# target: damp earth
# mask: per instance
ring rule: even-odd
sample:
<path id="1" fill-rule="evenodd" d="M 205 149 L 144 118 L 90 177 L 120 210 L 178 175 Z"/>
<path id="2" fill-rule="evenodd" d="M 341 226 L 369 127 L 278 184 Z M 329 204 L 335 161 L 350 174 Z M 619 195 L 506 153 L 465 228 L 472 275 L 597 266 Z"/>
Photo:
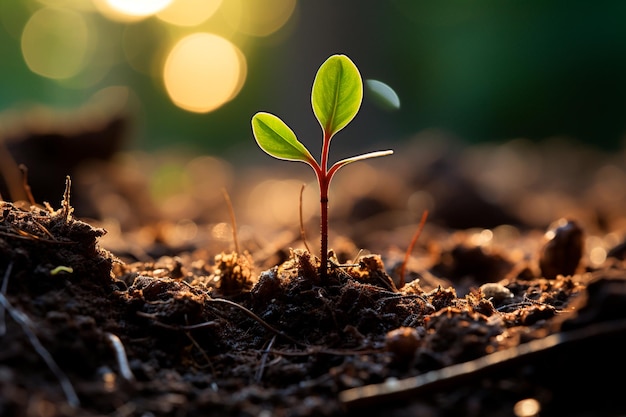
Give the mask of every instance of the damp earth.
<path id="1" fill-rule="evenodd" d="M 626 371 L 623 355 L 626 330 L 626 151 L 605 152 L 557 139 L 535 142 L 519 139 L 497 144 L 463 145 L 436 132 L 425 132 L 397 146 L 390 160 L 359 162 L 339 173 L 330 190 L 330 260 L 324 282 L 320 276 L 316 189 L 304 168 L 249 163 L 258 155 L 242 164 L 210 155 L 125 150 L 116 139 L 120 121 L 112 120 L 95 132 L 24 133 L 4 140 L 3 151 L 20 170 L 3 169 L 0 209 L 0 416 L 355 416 L 364 414 L 386 416 L 608 416 L 626 413 L 620 376 Z"/>

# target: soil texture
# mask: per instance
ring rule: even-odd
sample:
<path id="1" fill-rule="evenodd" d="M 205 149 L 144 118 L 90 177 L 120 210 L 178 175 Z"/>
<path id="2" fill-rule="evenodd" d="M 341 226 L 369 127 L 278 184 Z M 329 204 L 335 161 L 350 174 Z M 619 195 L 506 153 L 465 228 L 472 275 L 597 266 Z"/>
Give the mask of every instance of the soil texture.
<path id="1" fill-rule="evenodd" d="M 65 181 L 58 208 L 36 197 L 30 202 L 14 199 L 0 202 L 0 415 L 21 417 L 94 416 L 379 416 L 612 416 L 626 413 L 622 381 L 626 335 L 626 174 L 624 153 L 605 154 L 556 142 L 540 145 L 519 141 L 498 145 L 463 147 L 439 139 L 440 146 L 421 137 L 403 148 L 394 162 L 359 164 L 345 170 L 331 188 L 331 260 L 322 278 L 316 248 L 316 210 L 298 204 L 299 181 L 274 166 L 240 169 L 214 157 L 193 158 L 182 163 L 191 182 L 158 201 L 147 197 L 149 167 L 162 167 L 179 159 L 121 152 L 102 161 L 89 160 L 90 171 L 77 166 L 69 177 L 49 181 Z M 276 203 L 286 212 L 272 224 Z M 36 175 L 46 177 L 37 166 L 29 166 L 29 176 Z M 195 180 L 208 176 L 214 181 L 210 187 Z M 261 188 L 274 181 L 279 188 Z"/>

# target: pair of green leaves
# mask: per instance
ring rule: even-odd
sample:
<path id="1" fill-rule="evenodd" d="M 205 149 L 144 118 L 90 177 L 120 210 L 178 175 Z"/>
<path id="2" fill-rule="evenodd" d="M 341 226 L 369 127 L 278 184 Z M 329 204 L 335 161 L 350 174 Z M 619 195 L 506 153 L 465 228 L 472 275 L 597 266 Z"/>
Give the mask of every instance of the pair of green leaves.
<path id="1" fill-rule="evenodd" d="M 311 99 L 314 114 L 320 124 L 324 134 L 324 142 L 329 141 L 336 133 L 342 129 L 355 117 L 359 110 L 363 99 L 363 83 L 357 67 L 346 55 L 333 55 L 322 64 L 317 73 L 313 84 Z M 252 117 L 252 127 L 254 136 L 261 149 L 270 155 L 278 159 L 306 162 L 319 174 L 325 175 L 325 167 L 321 167 L 308 150 L 297 138 L 294 132 L 278 117 L 272 114 L 264 112 L 259 112 Z M 357 156 L 342 160 L 334 164 L 330 171 L 334 173 L 339 167 L 355 161 L 392 154 L 392 151 L 380 151 Z M 323 150 L 328 151 L 328 146 L 323 146 Z"/>

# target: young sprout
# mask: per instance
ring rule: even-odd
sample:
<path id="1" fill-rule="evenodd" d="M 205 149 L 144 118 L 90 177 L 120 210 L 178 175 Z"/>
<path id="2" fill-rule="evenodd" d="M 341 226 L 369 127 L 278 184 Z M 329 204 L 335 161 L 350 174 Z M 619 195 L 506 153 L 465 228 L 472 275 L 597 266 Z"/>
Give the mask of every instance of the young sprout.
<path id="1" fill-rule="evenodd" d="M 349 123 L 359 111 L 363 96 L 363 81 L 356 65 L 345 55 L 332 55 L 321 65 L 315 77 L 312 89 L 311 99 L 313 111 L 322 128 L 323 138 L 320 164 L 316 161 L 308 150 L 297 138 L 295 134 L 278 116 L 265 112 L 257 112 L 252 119 L 252 130 L 259 147 L 268 154 L 278 159 L 304 162 L 314 170 L 319 184 L 321 209 L 320 217 L 321 231 L 321 255 L 320 276 L 322 280 L 326 280 L 328 264 L 328 193 L 331 180 L 335 173 L 342 167 L 353 162 L 392 154 L 393 150 L 378 151 L 352 157 L 338 161 L 328 169 L 328 156 L 331 138 Z"/>

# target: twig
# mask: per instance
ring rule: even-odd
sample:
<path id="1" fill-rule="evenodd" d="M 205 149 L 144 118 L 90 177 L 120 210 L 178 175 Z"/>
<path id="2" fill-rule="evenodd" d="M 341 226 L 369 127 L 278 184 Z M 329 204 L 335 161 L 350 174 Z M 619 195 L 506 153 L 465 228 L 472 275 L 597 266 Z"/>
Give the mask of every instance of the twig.
<path id="1" fill-rule="evenodd" d="M 383 347 L 378 348 L 374 347 L 370 347 L 350 349 L 331 349 L 320 346 L 310 346 L 306 349 L 301 351 L 292 351 L 271 349 L 270 353 L 278 355 L 295 357 L 310 356 L 313 354 L 321 354 L 339 356 L 368 355 L 379 354 L 385 352 Z"/>
<path id="2" fill-rule="evenodd" d="M 255 374 L 255 383 L 257 383 L 258 384 L 261 380 L 264 371 L 268 356 L 272 348 L 274 342 L 276 338 L 275 334 L 268 344 L 268 345 L 264 351 L 261 358 L 261 362 Z"/>
<path id="3" fill-rule="evenodd" d="M 239 254 L 240 250 L 237 233 L 237 226 L 236 221 L 235 214 L 231 200 L 226 190 L 222 187 L 222 192 L 225 200 L 227 204 L 231 221 L 233 233 L 233 239 L 235 247 L 235 252 Z"/>
<path id="4" fill-rule="evenodd" d="M 360 256 L 363 251 L 363 249 L 359 249 L 359 250 L 353 259 L 351 263 L 354 264 L 356 264 Z"/>
<path id="5" fill-rule="evenodd" d="M 262 326 L 275 334 L 275 336 L 280 336 L 285 338 L 298 346 L 305 348 L 303 351 L 288 351 L 271 349 L 271 346 L 267 348 L 268 352 L 285 356 L 304 356 L 314 354 L 343 355 L 370 354 L 383 352 L 383 349 L 369 348 L 360 350 L 358 349 L 349 349 L 345 350 L 335 349 L 330 349 L 320 346 L 314 346 L 299 342 L 279 330 L 274 328 L 252 312 L 244 307 L 224 299 L 212 299 L 209 301 L 225 302 L 230 305 L 241 309 L 245 313 L 259 322 Z M 154 314 L 137 311 L 136 314 L 141 317 L 147 318 L 153 321 L 154 325 L 167 329 L 175 331 L 183 331 L 186 333 L 191 330 L 195 330 L 207 327 L 212 327 L 220 325 L 214 321 L 210 321 L 198 323 L 191 325 L 172 325 L 164 323 L 158 320 Z"/>
<path id="6" fill-rule="evenodd" d="M 288 335 L 272 326 L 250 310 L 243 306 L 226 299 L 216 298 L 211 298 L 206 301 L 209 303 L 216 303 L 225 304 L 238 309 L 251 318 L 255 320 L 263 327 L 275 334 L 299 346 L 306 346 L 306 345 L 294 339 Z M 136 314 L 142 317 L 150 318 L 158 326 L 172 330 L 184 330 L 184 331 L 216 326 L 216 322 L 212 321 L 204 322 L 191 325 L 170 325 L 159 321 L 151 314 L 138 311 Z"/>
<path id="7" fill-rule="evenodd" d="M 75 408 L 80 405 L 80 401 L 69 379 L 59 367 L 50 354 L 41 343 L 31 328 L 31 323 L 29 318 L 23 313 L 14 308 L 2 292 L 0 294 L 0 302 L 9 313 L 14 320 L 20 325 L 35 350 L 42 358 L 58 380 L 65 395 L 68 403 L 71 407 Z"/>
<path id="8" fill-rule="evenodd" d="M 236 308 L 243 312 L 247 316 L 255 320 L 265 328 L 279 336 L 280 336 L 299 346 L 305 346 L 300 342 L 299 342 L 283 332 L 275 328 L 266 322 L 257 315 L 250 310 L 245 307 L 241 305 L 226 299 L 216 298 L 212 298 L 206 301 L 210 303 L 222 303 Z"/>
<path id="9" fill-rule="evenodd" d="M 8 284 L 8 280 L 11 273 L 12 272 L 13 262 L 10 262 L 7 267 L 7 268 L 3 277 L 2 285 L 0 289 L 1 294 L 4 296 L 6 295 Z M 4 305 L 0 310 L 0 337 L 6 333 L 5 310 Z"/>
<path id="10" fill-rule="evenodd" d="M 105 334 L 108 340 L 116 354 L 116 358 L 121 376 L 127 381 L 132 382 L 136 380 L 129 366 L 129 364 L 124 347 L 119 337 L 112 333 L 106 332 Z"/>
<path id="11" fill-rule="evenodd" d="M 411 241 L 405 253 L 405 256 L 399 272 L 400 278 L 398 288 L 402 288 L 405 284 L 405 272 L 408 261 L 413 250 L 414 246 L 422 231 L 426 221 L 428 214 L 428 210 L 424 210 L 421 220 L 416 231 L 413 236 Z"/>
<path id="12" fill-rule="evenodd" d="M 28 182 L 28 169 L 26 165 L 20 163 L 19 168 L 22 174 L 22 186 L 30 204 L 34 206 L 36 203 L 30 186 Z"/>
<path id="13" fill-rule="evenodd" d="M 469 378 L 476 377 L 495 368 L 527 361 L 533 356 L 556 347 L 583 341 L 590 337 L 606 335 L 613 333 L 617 334 L 626 330 L 626 320 L 621 319 L 608 322 L 596 323 L 589 327 L 555 334 L 500 351 L 486 355 L 477 359 L 436 370 L 430 371 L 418 376 L 400 380 L 390 379 L 383 383 L 363 386 L 346 390 L 339 394 L 339 399 L 346 407 L 354 408 L 394 401 L 401 399 L 417 398 L 431 390 L 437 390 L 455 383 L 466 383 Z"/>
<path id="14" fill-rule="evenodd" d="M 211 370 L 212 374 L 215 374 L 215 369 L 209 357 L 206 352 L 190 333 L 192 332 L 186 331 L 185 330 L 185 334 L 187 337 L 192 343 L 199 351 L 204 358 L 207 364 L 206 366 L 208 366 Z M 206 367 L 204 366 L 198 366 L 199 368 L 203 369 Z"/>
<path id="15" fill-rule="evenodd" d="M 404 299 L 409 298 L 409 299 L 414 298 L 412 299 L 416 298 L 420 300 L 424 303 L 426 307 L 431 306 L 432 306 L 425 297 L 419 294 L 403 294 L 393 293 L 391 296 L 384 298 L 379 299 L 378 301 L 384 302 L 388 300 Z"/>
<path id="16" fill-rule="evenodd" d="M 74 210 L 71 206 L 70 202 L 71 188 L 71 179 L 69 175 L 66 176 L 65 187 L 62 203 L 62 212 L 65 218 L 65 222 L 68 223 L 71 219 L 71 215 Z"/>
<path id="17" fill-rule="evenodd" d="M 24 231 L 16 228 L 12 226 L 11 228 L 17 232 L 15 233 L 11 233 L 1 230 L 0 231 L 0 235 L 8 236 L 9 237 L 27 240 L 36 240 L 40 242 L 59 244 L 76 244 L 76 242 L 71 241 L 67 241 L 53 240 L 42 238 L 38 236 Z"/>
<path id="18" fill-rule="evenodd" d="M 302 184 L 300 191 L 299 200 L 299 210 L 300 230 L 301 238 L 305 247 L 310 254 L 311 252 L 307 242 L 303 218 L 303 192 L 306 185 L 307 184 Z"/>

